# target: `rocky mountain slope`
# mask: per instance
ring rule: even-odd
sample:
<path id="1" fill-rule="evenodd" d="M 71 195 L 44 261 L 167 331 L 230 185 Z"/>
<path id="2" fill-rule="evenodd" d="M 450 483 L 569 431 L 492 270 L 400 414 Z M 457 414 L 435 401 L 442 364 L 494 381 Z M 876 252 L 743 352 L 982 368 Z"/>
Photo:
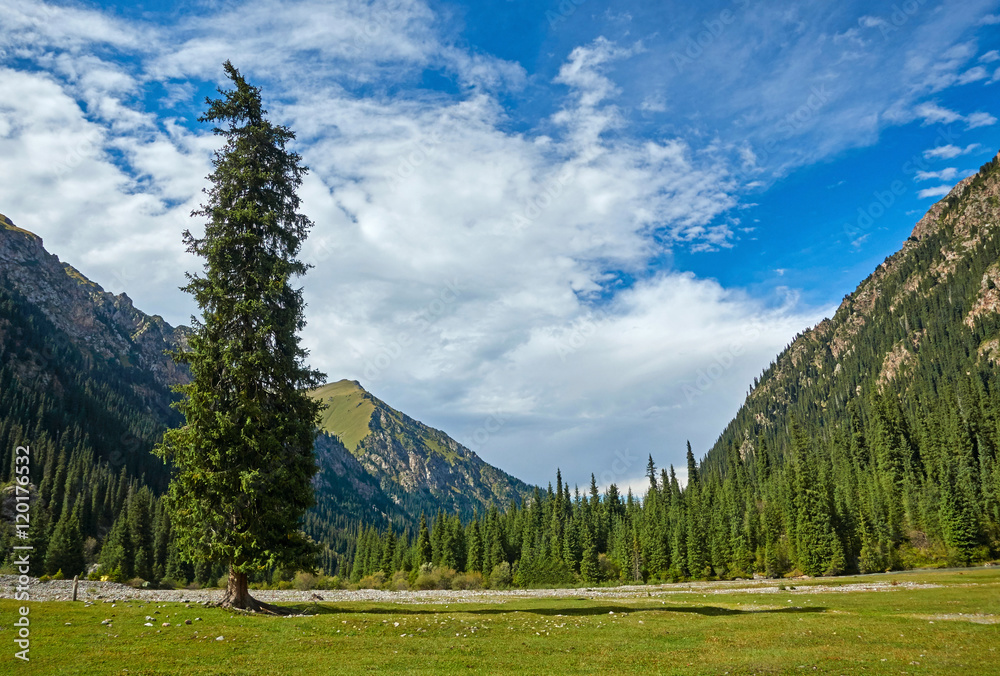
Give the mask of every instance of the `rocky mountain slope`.
<path id="1" fill-rule="evenodd" d="M 165 426 L 179 423 L 179 415 L 169 407 L 174 397 L 169 387 L 187 377 L 164 352 L 184 344 L 187 331 L 170 327 L 160 317 L 150 316 L 136 309 L 126 295 L 113 296 L 44 249 L 41 238 L 14 225 L 7 217 L 0 215 L 0 434 L 2 467 L 12 466 L 8 458 L 17 444 L 33 444 L 39 455 L 35 461 L 58 464 L 73 456 L 86 465 L 103 460 L 105 470 L 116 474 L 122 470 L 161 488 L 167 479 L 163 463 L 149 453 Z"/>
<path id="2" fill-rule="evenodd" d="M 312 396 L 326 404 L 321 428 L 338 442 L 323 441 L 319 457 L 323 468 L 343 477 L 354 476 L 356 463 L 377 480 L 381 489 L 403 513 L 416 517 L 422 511 L 435 511 L 440 507 L 449 512 L 468 514 L 475 510 L 481 511 L 493 504 L 504 506 L 528 493 L 531 487 L 481 460 L 475 453 L 440 431 L 429 427 L 392 408 L 366 391 L 357 381 L 340 380 L 313 391 Z M 366 485 L 353 478 L 358 492 L 368 492 Z"/>
<path id="3" fill-rule="evenodd" d="M 42 238 L 17 226 L 8 218 L 0 213 L 0 263 L 7 283 L 21 294 L 27 302 L 38 308 L 57 330 L 68 336 L 77 347 L 92 354 L 94 358 L 126 367 L 136 367 L 150 373 L 158 384 L 169 386 L 185 381 L 188 375 L 164 353 L 184 345 L 188 334 L 187 327 L 173 328 L 160 317 L 147 315 L 136 308 L 126 294 L 115 295 L 105 291 L 70 265 L 44 249 Z"/>
<path id="4" fill-rule="evenodd" d="M 149 451 L 165 426 L 179 423 L 179 416 L 169 408 L 174 396 L 169 387 L 187 381 L 189 375 L 165 353 L 185 345 L 190 329 L 170 326 L 160 317 L 137 310 L 126 294 L 113 295 L 44 249 L 42 239 L 0 214 L 0 280 L 15 312 L 0 316 L 0 354 L 10 374 L 10 396 L 20 393 L 65 409 L 101 411 L 99 416 L 129 420 L 127 433 L 104 421 L 100 427 L 115 430 L 106 434 L 90 433 L 99 457 L 118 461 L 124 452 L 143 462 L 125 463 L 137 471 L 162 475 Z M 489 465 L 442 432 L 431 429 L 379 401 L 353 381 L 339 381 L 313 392 L 329 405 L 316 446 L 320 469 L 316 479 L 318 509 L 311 522 L 319 534 L 335 522 L 396 519 L 412 525 L 422 511 L 435 512 L 438 508 L 467 514 L 492 504 L 504 505 L 528 492 L 527 485 Z M 100 377 L 108 393 L 95 397 L 90 379 Z M 40 424 L 33 412 L 25 418 L 23 426 Z M 64 418 L 49 416 L 40 423 L 44 427 Z M 48 432 L 54 436 L 60 431 L 54 427 Z"/>
<path id="5" fill-rule="evenodd" d="M 960 182 L 919 221 L 898 252 L 889 257 L 842 302 L 834 316 L 797 336 L 755 383 L 744 404 L 709 453 L 705 462 L 724 465 L 728 447 L 736 446 L 744 458 L 762 440 L 782 454 L 789 448 L 787 424 L 792 416 L 818 430 L 830 430 L 848 418 L 848 405 L 857 406 L 863 416 L 870 401 L 883 394 L 895 395 L 904 411 L 919 423 L 919 405 L 942 391 L 977 391 L 976 378 L 995 379 L 1000 356 L 1000 154 L 974 175 Z"/>

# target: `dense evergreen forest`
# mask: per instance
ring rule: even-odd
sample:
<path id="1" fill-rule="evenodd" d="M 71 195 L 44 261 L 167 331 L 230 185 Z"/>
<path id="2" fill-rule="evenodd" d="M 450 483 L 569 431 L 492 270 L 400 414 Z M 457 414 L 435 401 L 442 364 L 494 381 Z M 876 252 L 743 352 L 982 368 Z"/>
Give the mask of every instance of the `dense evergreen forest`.
<path id="1" fill-rule="evenodd" d="M 963 565 L 990 560 L 1000 555 L 1000 320 L 995 303 L 1000 283 L 1000 167 L 994 158 L 962 190 L 939 203 L 924 226 L 845 301 L 832 319 L 798 337 L 755 383 L 747 401 L 699 466 L 688 449 L 687 486 L 680 487 L 672 469 L 657 475 L 650 458 L 650 489 L 642 499 L 621 496 L 613 485 L 601 496 L 594 485 L 583 498 L 560 483 L 527 503 L 479 517 L 462 527 L 456 518 L 434 520 L 428 550 L 420 533 L 360 530 L 352 578 L 417 569 L 422 563 L 489 574 L 505 563 L 519 585 L 582 581 L 672 579 L 803 573 L 813 575 L 879 571 L 924 565 Z"/>
<path id="2" fill-rule="evenodd" d="M 306 517 L 303 528 L 325 546 L 318 565 L 324 572 L 359 582 L 367 578 L 415 584 L 438 571 L 481 574 L 485 583 L 530 585 L 790 574 L 828 575 L 930 565 L 968 565 L 1000 556 L 1000 317 L 992 300 L 1000 294 L 1000 183 L 995 159 L 960 194 L 937 205 L 934 219 L 849 296 L 833 318 L 798 337 L 756 382 L 744 406 L 700 464 L 688 447 L 686 483 L 678 481 L 673 468 L 658 471 L 650 457 L 646 495 L 621 496 L 614 485 L 601 494 L 593 483 L 583 496 L 561 481 L 525 500 L 475 516 L 437 513 L 418 525 L 398 511 L 379 515 L 337 486 Z M 166 584 L 213 583 L 224 571 L 181 562 L 172 541 L 170 523 L 161 500 L 169 469 L 149 452 L 164 430 L 179 418 L 161 403 L 172 396 L 142 370 L 96 360 L 53 327 L 0 273 L 0 469 L 5 525 L 0 534 L 3 556 L 9 556 L 15 535 L 13 513 L 14 448 L 30 444 L 32 574 L 72 576 L 100 563 L 100 575 Z M 295 571 L 264 571 L 257 581 L 288 580 Z"/>

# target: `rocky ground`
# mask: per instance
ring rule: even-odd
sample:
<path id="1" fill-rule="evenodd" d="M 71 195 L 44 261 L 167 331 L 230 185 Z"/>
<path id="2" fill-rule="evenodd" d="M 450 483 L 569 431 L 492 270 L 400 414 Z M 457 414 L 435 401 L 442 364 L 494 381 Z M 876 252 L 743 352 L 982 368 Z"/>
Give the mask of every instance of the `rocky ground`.
<path id="1" fill-rule="evenodd" d="M 818 584 L 808 580 L 784 581 L 785 589 L 780 589 L 777 580 L 745 580 L 729 582 L 697 582 L 672 584 L 560 589 L 463 590 L 391 591 L 366 589 L 362 590 L 251 590 L 256 599 L 270 603 L 297 603 L 314 601 L 333 602 L 456 603 L 501 603 L 505 600 L 535 598 L 596 598 L 617 599 L 644 598 L 675 594 L 723 594 L 727 593 L 788 594 L 842 593 L 864 591 L 891 591 L 907 589 L 932 588 L 938 585 L 901 581 L 891 582 L 877 581 L 836 584 Z M 78 601 L 109 603 L 132 600 L 153 602 L 213 603 L 221 597 L 222 589 L 176 590 L 135 589 L 124 584 L 80 580 L 78 590 Z M 72 599 L 73 582 L 69 580 L 41 582 L 33 578 L 29 586 L 30 601 L 67 601 Z M 15 598 L 17 576 L 0 576 L 0 598 Z"/>

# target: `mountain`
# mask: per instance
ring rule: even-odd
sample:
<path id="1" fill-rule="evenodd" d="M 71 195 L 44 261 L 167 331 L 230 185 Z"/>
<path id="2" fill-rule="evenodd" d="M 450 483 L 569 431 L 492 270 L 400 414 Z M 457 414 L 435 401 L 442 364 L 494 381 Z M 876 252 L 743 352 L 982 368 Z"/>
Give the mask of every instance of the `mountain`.
<path id="1" fill-rule="evenodd" d="M 368 493 L 356 471 L 359 466 L 370 476 L 376 478 L 381 489 L 401 512 L 415 518 L 422 511 L 433 512 L 443 508 L 446 512 L 468 515 L 477 510 L 481 512 L 492 505 L 506 505 L 529 494 L 531 487 L 485 462 L 472 451 L 440 431 L 427 426 L 392 408 L 366 391 L 357 381 L 342 380 L 314 390 L 310 395 L 326 404 L 320 428 L 330 436 L 319 444 L 319 457 L 322 468 L 342 477 L 350 477 L 359 492 Z"/>
<path id="2" fill-rule="evenodd" d="M 1 423 L 34 431 L 25 441 L 36 441 L 43 432 L 50 440 L 74 432 L 96 457 L 155 481 L 163 477 L 162 463 L 148 453 L 165 425 L 177 424 L 179 416 L 169 408 L 174 396 L 169 387 L 186 379 L 187 375 L 164 352 L 185 345 L 188 329 L 171 327 L 158 316 L 150 316 L 136 309 L 126 294 L 114 296 L 44 249 L 41 237 L 14 225 L 6 216 L 0 215 L 0 340 Z"/>
<path id="3" fill-rule="evenodd" d="M 0 478 L 0 487 L 12 479 L 14 447 L 32 445 L 32 482 L 42 490 L 45 515 L 41 519 L 52 525 L 80 506 L 83 538 L 94 537 L 99 545 L 135 495 L 146 489 L 144 510 L 155 511 L 168 477 L 167 467 L 151 451 L 166 427 L 182 424 L 182 417 L 170 407 L 176 398 L 170 387 L 189 380 L 187 368 L 176 365 L 167 353 L 185 347 L 191 331 L 138 310 L 126 294 L 111 294 L 45 249 L 41 238 L 0 215 Z M 414 529 L 422 511 L 432 514 L 440 509 L 465 516 L 528 495 L 528 486 L 488 464 L 443 433 L 423 425 L 371 396 L 356 382 L 342 381 L 317 389 L 312 395 L 329 404 L 316 445 L 319 471 L 314 481 L 317 506 L 306 517 L 305 527 L 312 536 L 327 545 L 326 564 L 352 547 L 353 531 L 359 523 L 388 524 Z M 62 490 L 71 475 L 75 489 Z"/>
<path id="4" fill-rule="evenodd" d="M 665 580 L 870 573 L 912 567 L 985 563 L 1000 556 L 1000 191 L 1000 155 L 957 186 L 922 218 L 902 247 L 846 297 L 833 317 L 796 337 L 759 378 L 738 413 L 699 465 L 688 444 L 685 487 L 680 485 L 673 467 L 657 472 L 651 456 L 648 464 L 649 487 L 642 499 L 623 498 L 612 485 L 601 497 L 595 484 L 584 499 L 573 500 L 557 475 L 555 492 L 541 493 L 523 509 L 482 515 L 465 526 L 466 550 L 445 543 L 463 542 L 456 527 L 435 521 L 432 536 L 445 529 L 437 548 L 390 559 L 385 553 L 393 540 L 388 532 L 369 532 L 360 537 L 351 579 L 382 573 L 387 579 L 424 561 L 493 577 L 510 564 L 516 585 Z"/>
<path id="5" fill-rule="evenodd" d="M 897 395 L 904 410 L 916 417 L 919 401 L 963 389 L 977 390 L 976 380 L 996 378 L 1000 349 L 1000 175 L 1000 154 L 974 175 L 961 181 L 919 221 L 898 252 L 889 257 L 842 302 L 833 317 L 798 335 L 756 381 L 748 398 L 707 455 L 708 463 L 725 463 L 726 449 L 735 444 L 745 456 L 759 437 L 781 452 L 790 446 L 785 423 L 793 416 L 817 429 L 829 429 L 846 420 L 849 401 L 861 406 L 883 392 Z"/>
<path id="6" fill-rule="evenodd" d="M 7 286 L 16 290 L 26 302 L 37 308 L 60 334 L 65 335 L 72 343 L 98 360 L 128 368 L 135 367 L 150 374 L 158 384 L 168 387 L 187 380 L 186 371 L 165 354 L 165 350 L 175 350 L 185 345 L 189 330 L 185 327 L 173 328 L 158 316 L 150 316 L 136 309 L 127 294 L 114 295 L 105 291 L 74 268 L 46 251 L 40 237 L 16 226 L 5 216 L 0 213 L 0 261 Z"/>

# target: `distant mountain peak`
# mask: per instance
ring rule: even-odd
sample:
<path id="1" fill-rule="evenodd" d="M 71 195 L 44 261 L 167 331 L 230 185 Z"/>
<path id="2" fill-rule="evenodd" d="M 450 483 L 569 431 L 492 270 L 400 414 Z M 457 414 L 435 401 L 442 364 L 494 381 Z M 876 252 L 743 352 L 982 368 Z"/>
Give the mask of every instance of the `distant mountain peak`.
<path id="1" fill-rule="evenodd" d="M 130 298 L 126 294 L 113 295 L 44 248 L 42 238 L 16 225 L 7 216 L 0 216 L 0 221 L 4 226 L 0 231 L 0 270 L 9 283 L 79 347 L 97 357 L 126 366 L 140 366 L 149 371 L 157 381 L 166 386 L 185 382 L 188 378 L 186 368 L 176 365 L 165 352 L 185 345 L 190 331 L 185 327 L 172 327 L 160 317 L 147 315 L 134 307 Z"/>
<path id="2" fill-rule="evenodd" d="M 324 404 L 320 426 L 321 430 L 335 438 L 357 459 L 367 472 L 378 478 L 383 490 L 399 502 L 403 494 L 425 495 L 437 501 L 448 510 L 468 511 L 485 509 L 489 504 L 505 504 L 528 493 L 529 486 L 483 461 L 478 455 L 439 430 L 429 427 L 393 408 L 371 394 L 357 380 L 341 380 L 315 389 L 310 395 Z"/>

